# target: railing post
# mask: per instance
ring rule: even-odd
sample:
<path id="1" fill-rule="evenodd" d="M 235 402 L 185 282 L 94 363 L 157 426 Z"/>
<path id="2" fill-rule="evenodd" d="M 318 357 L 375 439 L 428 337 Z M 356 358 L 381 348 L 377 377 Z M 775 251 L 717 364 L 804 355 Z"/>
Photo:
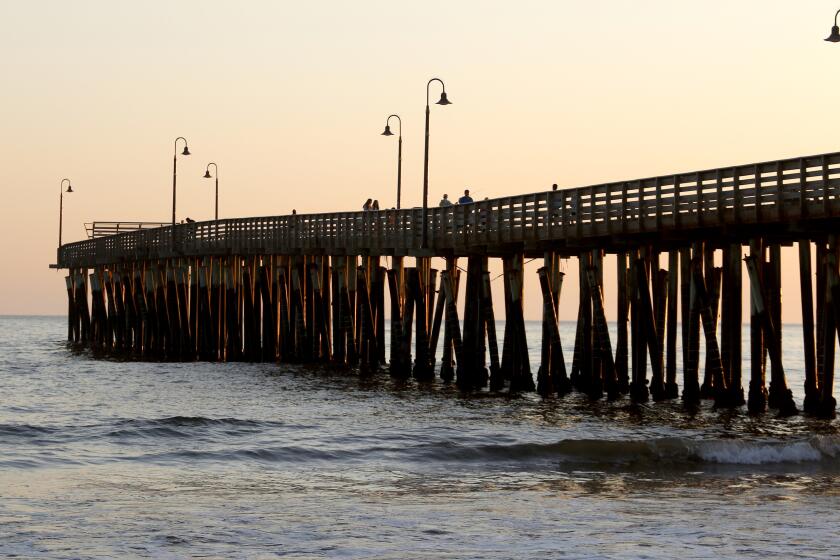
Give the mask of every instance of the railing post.
<path id="1" fill-rule="evenodd" d="M 679 175 L 674 175 L 674 187 L 673 210 L 673 224 L 675 228 L 679 227 L 681 222 L 680 215 L 680 179 Z"/>
<path id="2" fill-rule="evenodd" d="M 656 212 L 656 229 L 661 231 L 662 225 L 662 177 L 657 177 L 655 181 L 655 190 Z"/>
<path id="3" fill-rule="evenodd" d="M 762 213 L 761 206 L 762 202 L 761 200 L 762 196 L 761 189 L 761 172 L 760 165 L 754 165 L 754 186 L 755 222 L 760 222 Z"/>
<path id="4" fill-rule="evenodd" d="M 807 185 L 807 170 L 805 160 L 804 158 L 800 158 L 799 163 L 799 172 L 800 176 L 799 191 L 799 215 L 800 219 L 805 219 L 807 215 L 807 199 L 806 195 Z M 824 155 L 823 160 L 824 162 Z"/>
<path id="5" fill-rule="evenodd" d="M 622 233 L 627 233 L 628 228 L 627 227 L 628 218 L 627 215 L 627 209 L 628 187 L 627 182 L 622 182 L 621 195 L 620 207 L 621 215 L 619 218 L 621 221 L 621 225 L 620 223 Z"/>
<path id="6" fill-rule="evenodd" d="M 777 183 L 776 200 L 777 219 L 781 221 L 784 217 L 784 171 L 781 163 L 779 160 L 776 164 Z"/>
<path id="7" fill-rule="evenodd" d="M 644 214 L 644 207 L 645 189 L 642 181 L 637 181 L 637 189 L 638 193 L 637 200 L 637 213 L 636 217 L 637 221 L 637 227 L 639 232 L 645 231 Z"/>
<path id="8" fill-rule="evenodd" d="M 832 215 L 832 212 L 830 200 L 830 182 L 827 158 L 823 155 L 822 160 L 823 193 L 823 214 L 827 217 Z"/>
<path id="9" fill-rule="evenodd" d="M 703 179 L 702 174 L 698 172 L 695 178 L 695 216 L 696 214 L 695 224 L 698 226 L 702 225 L 703 221 L 704 206 L 703 193 Z"/>

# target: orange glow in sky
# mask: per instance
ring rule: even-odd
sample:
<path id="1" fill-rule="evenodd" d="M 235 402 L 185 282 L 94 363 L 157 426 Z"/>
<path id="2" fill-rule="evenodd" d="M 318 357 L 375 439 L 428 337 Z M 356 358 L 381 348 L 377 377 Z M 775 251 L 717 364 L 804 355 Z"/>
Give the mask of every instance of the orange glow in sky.
<path id="1" fill-rule="evenodd" d="M 46 268 L 56 258 L 59 182 L 69 176 L 76 192 L 65 197 L 64 242 L 84 238 L 83 222 L 95 220 L 170 220 L 172 141 L 185 135 L 193 155 L 179 161 L 179 218 L 212 219 L 213 182 L 202 178 L 207 162 L 219 163 L 221 217 L 354 210 L 370 197 L 392 207 L 395 190 L 396 139 L 379 136 L 389 113 L 403 117 L 403 206 L 419 205 L 422 193 L 423 125 L 426 80 L 442 77 L 453 105 L 431 109 L 430 202 L 469 187 L 476 199 L 567 187 L 840 150 L 839 45 L 824 42 L 840 2 L 712 1 L 692 4 L 661 0 L 619 1 L 235 2 L 65 2 L 0 2 L 0 314 L 61 314 L 66 310 L 63 274 Z M 794 252 L 785 250 L 784 301 L 784 320 L 799 321 L 798 274 Z M 574 318 L 577 308 L 576 264 L 570 260 L 561 303 L 563 320 Z M 538 318 L 541 307 L 534 273 L 527 286 L 527 318 Z"/>

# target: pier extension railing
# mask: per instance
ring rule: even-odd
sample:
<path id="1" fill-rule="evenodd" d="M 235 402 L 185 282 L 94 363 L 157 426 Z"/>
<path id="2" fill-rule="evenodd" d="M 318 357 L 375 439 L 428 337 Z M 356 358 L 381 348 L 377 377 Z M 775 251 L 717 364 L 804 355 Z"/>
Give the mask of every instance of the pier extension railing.
<path id="1" fill-rule="evenodd" d="M 159 222 L 143 222 L 133 221 L 129 222 L 123 221 L 96 221 L 85 223 L 85 229 L 89 239 L 92 239 L 145 229 L 153 229 L 167 226 L 170 224 Z"/>

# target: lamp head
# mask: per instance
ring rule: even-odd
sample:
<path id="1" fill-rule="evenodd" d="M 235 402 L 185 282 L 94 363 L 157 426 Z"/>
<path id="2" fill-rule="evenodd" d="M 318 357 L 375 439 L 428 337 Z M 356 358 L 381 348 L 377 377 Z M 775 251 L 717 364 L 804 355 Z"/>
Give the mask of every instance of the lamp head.
<path id="1" fill-rule="evenodd" d="M 68 184 L 67 190 L 64 192 L 69 193 L 73 193 L 72 185 L 70 185 Z"/>
<path id="2" fill-rule="evenodd" d="M 831 30 L 830 36 L 825 39 L 825 41 L 836 43 L 840 41 L 840 27 L 834 25 Z"/>
<path id="3" fill-rule="evenodd" d="M 393 135 L 393 134 L 390 129 L 390 126 L 386 124 L 386 126 L 384 132 L 380 135 L 389 136 Z"/>
<path id="4" fill-rule="evenodd" d="M 440 99 L 436 104 L 443 105 L 448 105 L 452 103 L 448 100 L 447 95 L 445 91 L 444 90 L 441 94 L 441 98 Z"/>
<path id="5" fill-rule="evenodd" d="M 212 178 L 212 177 L 209 172 L 209 169 L 207 169 L 203 177 L 204 178 Z"/>
<path id="6" fill-rule="evenodd" d="M 182 153 L 182 155 L 187 156 L 191 155 L 187 145 L 185 145 L 185 147 Z"/>

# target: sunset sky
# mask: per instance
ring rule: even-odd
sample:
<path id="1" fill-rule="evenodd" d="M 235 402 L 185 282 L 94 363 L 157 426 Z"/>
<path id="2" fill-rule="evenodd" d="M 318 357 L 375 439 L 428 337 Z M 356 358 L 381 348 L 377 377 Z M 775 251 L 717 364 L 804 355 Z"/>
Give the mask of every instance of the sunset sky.
<path id="1" fill-rule="evenodd" d="M 212 219 L 212 181 L 202 179 L 206 162 L 219 163 L 222 217 L 359 209 L 368 196 L 394 205 L 396 139 L 379 136 L 389 113 L 402 115 L 404 136 L 403 206 L 419 205 L 422 193 L 423 119 L 426 80 L 442 77 L 453 105 L 432 108 L 430 200 L 469 187 L 478 199 L 545 190 L 554 182 L 567 187 L 840 150 L 840 45 L 824 43 L 840 1 L 640 1 L 212 2 L 4 1 L 0 1 L 0 258 L 0 314 L 62 314 L 66 309 L 63 273 L 46 268 L 56 259 L 59 182 L 70 177 L 76 192 L 65 197 L 64 242 L 83 239 L 85 222 L 95 220 L 168 221 L 171 210 L 172 141 L 185 135 L 193 155 L 179 161 L 179 218 Z M 799 321 L 798 269 L 789 249 L 784 279 L 784 320 Z M 576 280 L 564 287 L 562 319 L 575 317 Z M 539 317 L 536 274 L 529 275 L 527 318 Z"/>

